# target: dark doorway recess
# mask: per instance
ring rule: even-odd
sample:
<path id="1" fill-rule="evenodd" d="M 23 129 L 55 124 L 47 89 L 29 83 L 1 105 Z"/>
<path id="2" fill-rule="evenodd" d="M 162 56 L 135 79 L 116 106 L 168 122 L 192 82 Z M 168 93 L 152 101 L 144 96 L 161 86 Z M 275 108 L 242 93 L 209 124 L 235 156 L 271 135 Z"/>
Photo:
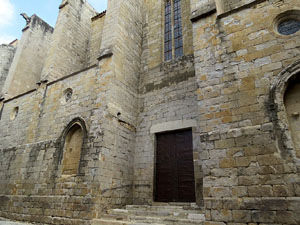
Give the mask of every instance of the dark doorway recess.
<path id="1" fill-rule="evenodd" d="M 154 201 L 163 202 L 195 202 L 195 188 L 194 175 L 193 154 L 192 133 L 192 129 L 158 134 L 156 136 L 157 143 L 156 160 L 156 175 L 154 195 L 155 197 Z"/>

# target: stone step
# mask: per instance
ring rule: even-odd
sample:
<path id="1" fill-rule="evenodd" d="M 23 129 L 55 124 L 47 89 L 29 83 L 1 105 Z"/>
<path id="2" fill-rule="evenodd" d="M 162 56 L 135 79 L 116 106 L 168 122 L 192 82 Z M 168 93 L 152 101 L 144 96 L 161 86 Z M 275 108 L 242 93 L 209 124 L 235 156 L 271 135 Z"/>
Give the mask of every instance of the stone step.
<path id="1" fill-rule="evenodd" d="M 150 217 L 148 216 L 155 217 L 165 217 L 180 218 L 184 218 L 186 219 L 192 216 L 200 215 L 204 214 L 200 212 L 202 211 L 194 210 L 190 210 L 176 209 L 172 210 L 168 209 L 163 209 L 155 211 L 156 210 L 151 209 L 147 209 L 143 208 L 143 210 L 131 209 L 132 210 L 122 209 L 113 209 L 108 211 L 108 215 L 111 215 L 115 217 L 126 218 L 129 216 L 141 216 Z"/>
<path id="2" fill-rule="evenodd" d="M 167 210 L 182 210 L 184 209 L 183 206 L 155 206 L 139 205 L 141 206 L 137 205 L 127 205 L 126 208 L 128 210 L 147 210 L 156 211 L 164 209 Z"/>
<path id="3" fill-rule="evenodd" d="M 157 225 L 204 225 L 204 221 L 193 220 L 185 219 L 180 219 L 164 218 L 144 217 L 136 218 L 132 218 L 131 219 L 127 221 L 123 221 L 111 219 L 103 219 L 105 218 L 93 220 L 92 225 L 145 225 L 150 225 L 148 224 Z"/>
<path id="4" fill-rule="evenodd" d="M 201 207 L 200 207 L 194 203 L 160 203 L 155 202 L 152 206 L 146 205 L 128 205 L 127 204 L 126 209 L 142 209 L 144 208 L 153 210 L 170 209 L 189 209 L 193 210 L 193 209 L 197 210 L 201 210 Z"/>
<path id="5" fill-rule="evenodd" d="M 108 210 L 107 214 L 103 215 L 100 219 L 93 220 L 92 225 L 145 225 L 143 224 L 150 225 L 148 224 L 157 225 L 203 225 L 205 221 L 205 216 L 200 209 L 195 207 L 192 209 L 190 204 L 174 205 L 164 204 L 159 205 L 150 206 L 146 205 L 128 205 L 123 209 L 114 209 Z"/>
<path id="6" fill-rule="evenodd" d="M 102 216 L 102 219 L 110 220 L 125 221 L 140 221 L 149 223 L 149 221 L 154 222 L 160 223 L 161 222 L 167 222 L 168 225 L 170 222 L 179 221 L 183 223 L 192 224 L 199 224 L 199 222 L 204 222 L 205 220 L 205 215 L 203 214 L 188 214 L 188 216 L 183 217 L 177 216 L 179 217 L 167 216 L 148 216 L 130 215 L 123 214 L 125 215 L 123 215 L 107 214 Z"/>
<path id="7" fill-rule="evenodd" d="M 129 211 L 127 212 L 134 211 L 140 211 L 157 212 L 161 212 L 159 211 L 168 212 L 202 212 L 202 209 L 187 209 L 176 207 L 178 208 L 162 207 L 154 207 L 144 206 L 142 207 L 138 207 L 134 208 L 134 207 L 129 208 L 127 207 L 124 209 L 120 210 L 120 212 L 124 212 Z"/>
<path id="8" fill-rule="evenodd" d="M 122 221 L 115 220 L 105 219 L 94 219 L 91 224 L 92 225 L 127 225 L 131 224 L 130 222 Z"/>
<path id="9" fill-rule="evenodd" d="M 202 213 L 202 217 L 197 217 L 197 220 L 194 216 L 193 219 L 174 218 L 170 217 L 152 217 L 134 216 L 130 216 L 128 219 L 128 221 L 136 221 L 149 223 L 150 222 L 160 223 L 167 224 L 200 224 L 203 222 L 205 222 L 205 218 L 203 214 Z"/>
<path id="10" fill-rule="evenodd" d="M 167 202 L 169 203 L 163 202 L 154 202 L 153 201 L 152 206 L 174 206 L 186 208 L 195 208 L 199 209 L 200 207 L 194 202 L 190 203 L 192 202 L 180 202 L 182 203 L 178 202 Z"/>
<path id="11" fill-rule="evenodd" d="M 93 220 L 91 225 L 150 225 L 148 224 L 157 225 L 166 225 L 164 224 L 155 223 L 149 222 L 147 223 L 143 222 L 125 221 L 121 221 L 105 219 L 95 219 Z"/>

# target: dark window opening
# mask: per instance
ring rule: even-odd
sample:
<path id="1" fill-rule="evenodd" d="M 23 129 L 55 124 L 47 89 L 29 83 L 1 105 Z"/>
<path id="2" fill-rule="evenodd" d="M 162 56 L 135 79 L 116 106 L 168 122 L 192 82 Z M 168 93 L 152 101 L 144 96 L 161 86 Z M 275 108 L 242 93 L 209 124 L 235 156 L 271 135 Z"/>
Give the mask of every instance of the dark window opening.
<path id="1" fill-rule="evenodd" d="M 165 39 L 164 44 L 165 52 L 164 50 L 165 56 L 165 60 L 167 61 L 171 59 L 172 59 L 172 25 L 171 14 L 172 16 L 171 9 L 171 1 L 167 1 L 165 7 Z"/>
<path id="2" fill-rule="evenodd" d="M 181 0 L 174 0 L 174 31 L 175 49 L 175 58 L 181 57 L 183 55 L 183 51 L 182 34 L 182 29 L 181 12 Z"/>
<path id="3" fill-rule="evenodd" d="M 183 56 L 183 50 L 182 29 L 181 4 L 181 0 L 173 0 L 173 5 L 172 7 L 172 2 L 171 0 L 167 0 L 165 4 L 165 25 L 164 46 L 164 51 L 165 61 L 171 60 L 172 58 L 172 51 L 174 47 L 175 58 L 179 58 L 179 57 Z M 173 11 L 172 13 L 172 9 L 173 7 Z"/>
<path id="4" fill-rule="evenodd" d="M 295 33 L 299 31 L 300 29 L 300 21 L 296 19 L 290 19 L 286 20 L 282 22 L 278 25 L 278 32 L 283 35 L 290 35 Z"/>

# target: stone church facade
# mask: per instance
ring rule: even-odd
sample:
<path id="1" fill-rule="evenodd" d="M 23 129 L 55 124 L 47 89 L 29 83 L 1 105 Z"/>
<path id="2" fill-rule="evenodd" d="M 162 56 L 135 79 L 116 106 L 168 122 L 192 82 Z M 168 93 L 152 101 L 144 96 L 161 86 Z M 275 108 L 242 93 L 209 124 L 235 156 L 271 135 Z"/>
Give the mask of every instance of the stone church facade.
<path id="1" fill-rule="evenodd" d="M 36 15 L 30 17 L 17 44 L 0 45 L 0 217 L 44 224 L 194 224 L 217 225 L 259 225 L 300 224 L 300 117 L 300 1 L 293 0 L 109 0 L 107 10 L 98 14 L 85 0 L 63 0 L 59 8 L 59 15 L 54 29 Z M 174 211 L 170 218 L 164 213 L 172 213 L 169 209 Z M 145 218 L 136 218 L 146 212 Z M 155 208 L 157 215 L 150 214 Z M 126 213 L 137 213 L 130 217 Z"/>

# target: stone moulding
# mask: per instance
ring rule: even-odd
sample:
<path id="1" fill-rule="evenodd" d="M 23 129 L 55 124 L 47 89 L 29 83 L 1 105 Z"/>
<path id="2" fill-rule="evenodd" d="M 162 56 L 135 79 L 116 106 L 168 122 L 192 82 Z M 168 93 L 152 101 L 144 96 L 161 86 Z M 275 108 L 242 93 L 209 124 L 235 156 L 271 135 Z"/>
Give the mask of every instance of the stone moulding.
<path id="1" fill-rule="evenodd" d="M 50 86 L 61 81 L 69 78 L 73 76 L 77 75 L 81 73 L 97 67 L 99 65 L 95 64 L 91 66 L 81 70 L 65 76 L 51 82 L 50 82 L 46 79 L 44 79 L 36 83 L 39 87 L 42 83 L 46 83 L 48 87 L 49 86 Z M 37 91 L 37 88 L 35 88 L 21 94 L 17 95 L 13 97 L 5 96 L 1 98 L 0 97 L 0 101 L 3 101 L 5 103 L 9 102 L 13 100 L 29 94 L 33 92 Z"/>
<path id="2" fill-rule="evenodd" d="M 190 19 L 192 22 L 196 22 L 198 20 L 209 16 L 217 12 L 215 3 L 211 4 L 207 4 L 205 7 L 195 10 L 197 11 L 192 12 L 191 19 Z"/>
<path id="3" fill-rule="evenodd" d="M 295 8 L 297 9 L 288 10 L 281 13 L 274 18 L 273 25 L 272 23 L 274 33 L 280 37 L 281 38 L 287 38 L 291 35 L 293 35 L 300 31 L 299 30 L 296 32 L 292 34 L 286 35 L 281 34 L 278 30 L 278 27 L 280 23 L 286 21 L 290 19 L 295 19 L 299 21 L 300 19 L 300 12 L 299 8 Z"/>
<path id="4" fill-rule="evenodd" d="M 245 9 L 252 7 L 256 5 L 264 2 L 268 0 L 246 0 L 243 4 L 243 0 L 242 2 L 241 0 L 239 4 L 236 4 L 236 6 L 232 8 L 226 8 L 224 4 L 224 0 L 216 0 L 217 12 L 218 16 L 216 17 L 219 19 L 226 17 L 234 13 L 236 13 Z"/>
<path id="5" fill-rule="evenodd" d="M 91 18 L 92 21 L 94 21 L 100 18 L 101 18 L 106 15 L 106 10 L 102 12 L 97 14 L 97 15 Z"/>
<path id="6" fill-rule="evenodd" d="M 99 61 L 103 60 L 101 59 L 109 58 L 113 56 L 113 52 L 112 49 L 108 48 L 109 49 L 105 49 L 100 52 L 100 56 L 97 58 L 98 60 Z"/>
<path id="7" fill-rule="evenodd" d="M 3 100 L 4 102 L 5 103 L 9 102 L 15 99 L 17 99 L 21 97 L 29 94 L 33 92 L 37 91 L 37 88 L 35 88 L 26 92 L 13 97 L 6 96 L 5 95 Z"/>
<path id="8" fill-rule="evenodd" d="M 68 0 L 64 0 L 66 1 L 63 1 L 59 7 L 59 9 L 61 9 L 65 7 L 65 6 L 69 4 Z"/>
<path id="9" fill-rule="evenodd" d="M 84 135 L 83 138 L 86 138 L 87 134 L 87 129 L 85 120 L 79 117 L 72 119 L 64 129 L 62 133 L 62 134 L 59 139 L 60 139 L 61 142 L 65 142 L 64 141 L 64 140 L 69 131 L 73 126 L 77 124 L 78 125 L 82 128 L 83 134 Z M 65 143 L 61 143 L 63 144 Z"/>
<path id="10" fill-rule="evenodd" d="M 88 67 L 81 70 L 75 72 L 71 74 L 67 75 L 55 80 L 48 83 L 47 84 L 47 86 L 49 86 L 56 83 L 71 77 L 77 75 L 81 73 L 97 67 L 97 64 L 93 64 L 95 65 L 92 65 Z M 46 81 L 44 82 L 47 82 L 49 81 L 45 79 L 41 81 L 40 82 Z"/>
<path id="11" fill-rule="evenodd" d="M 289 129 L 289 125 L 284 104 L 284 95 L 286 90 L 288 86 L 295 78 L 300 76 L 300 60 L 298 60 L 289 66 L 279 74 L 273 83 L 270 90 L 269 102 L 268 107 L 271 119 L 272 123 L 273 121 L 275 135 L 278 147 L 282 156 L 284 159 L 296 162 L 300 164 L 300 159 L 296 157 L 296 152 L 294 146 L 291 133 Z"/>

